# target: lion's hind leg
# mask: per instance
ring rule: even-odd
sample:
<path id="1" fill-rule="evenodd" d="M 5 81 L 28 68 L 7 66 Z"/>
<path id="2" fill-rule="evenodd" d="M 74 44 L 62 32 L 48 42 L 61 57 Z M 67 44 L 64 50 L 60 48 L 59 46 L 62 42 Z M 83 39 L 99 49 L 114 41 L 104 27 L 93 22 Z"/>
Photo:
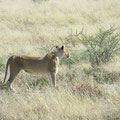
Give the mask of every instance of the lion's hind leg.
<path id="1" fill-rule="evenodd" d="M 10 66 L 10 74 L 9 78 L 7 82 L 8 88 L 9 86 L 11 90 L 12 88 L 12 83 L 20 71 L 21 69 L 17 66 L 14 67 Z"/>

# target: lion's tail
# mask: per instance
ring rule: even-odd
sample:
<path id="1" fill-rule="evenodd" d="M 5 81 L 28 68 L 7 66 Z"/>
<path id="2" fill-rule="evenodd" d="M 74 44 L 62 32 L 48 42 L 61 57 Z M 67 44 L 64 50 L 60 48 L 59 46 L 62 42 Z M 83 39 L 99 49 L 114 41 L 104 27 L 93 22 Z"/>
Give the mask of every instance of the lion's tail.
<path id="1" fill-rule="evenodd" d="M 6 65 L 6 67 L 5 74 L 3 83 L 5 83 L 6 78 L 7 76 L 9 63 L 9 58 Z"/>

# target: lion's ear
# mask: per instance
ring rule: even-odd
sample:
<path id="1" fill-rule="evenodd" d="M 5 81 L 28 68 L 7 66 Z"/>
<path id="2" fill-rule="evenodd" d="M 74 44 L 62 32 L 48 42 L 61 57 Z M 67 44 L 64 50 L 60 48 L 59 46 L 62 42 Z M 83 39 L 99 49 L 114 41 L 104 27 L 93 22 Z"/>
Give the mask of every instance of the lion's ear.
<path id="1" fill-rule="evenodd" d="M 63 51 L 65 49 L 65 45 L 64 44 L 61 48 Z"/>

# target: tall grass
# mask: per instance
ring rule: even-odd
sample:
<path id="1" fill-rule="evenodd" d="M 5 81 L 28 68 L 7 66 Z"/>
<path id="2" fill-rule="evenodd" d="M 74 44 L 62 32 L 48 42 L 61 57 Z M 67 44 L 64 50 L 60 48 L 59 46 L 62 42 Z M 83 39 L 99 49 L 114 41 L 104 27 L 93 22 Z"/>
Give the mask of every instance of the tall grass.
<path id="1" fill-rule="evenodd" d="M 46 53 L 50 52 L 53 46 L 57 45 L 61 45 L 65 43 L 71 53 L 71 57 L 68 59 L 63 59 L 62 65 L 60 65 L 59 72 L 57 76 L 57 89 L 50 88 L 48 84 L 48 75 L 43 75 L 37 76 L 32 74 L 28 74 L 23 71 L 17 76 L 13 84 L 16 89 L 16 93 L 10 91 L 6 89 L 3 89 L 0 84 L 0 119 L 3 120 L 45 120 L 116 120 L 120 119 L 120 89 L 119 85 L 120 65 L 119 63 L 120 59 L 118 54 L 115 54 L 114 58 L 106 64 L 103 65 L 98 68 L 93 69 L 90 64 L 87 60 L 88 56 L 83 55 L 84 51 L 87 50 L 85 46 L 77 41 L 76 40 L 74 46 L 66 37 L 70 34 L 80 30 L 83 28 L 86 32 L 85 35 L 88 36 L 93 35 L 91 34 L 97 35 L 97 29 L 99 28 L 108 29 L 110 25 L 115 25 L 119 32 L 120 14 L 120 1 L 116 0 L 65 0 L 67 1 L 61 0 L 1 0 L 0 3 L 0 80 L 2 81 L 4 76 L 5 66 L 6 61 L 9 56 L 14 54 L 18 55 L 37 56 L 43 57 Z"/>
<path id="2" fill-rule="evenodd" d="M 105 92 L 102 93 L 104 96 L 99 97 L 99 94 L 97 97 L 96 95 L 91 98 L 87 92 L 84 92 L 84 96 L 81 96 L 81 94 L 73 94 L 71 90 L 67 88 L 68 89 L 66 89 L 62 87 L 58 90 L 55 90 L 50 88 L 46 88 L 46 91 L 38 93 L 34 91 L 29 92 L 25 93 L 21 91 L 18 91 L 21 93 L 9 93 L 2 91 L 1 92 L 1 97 L 0 102 L 1 102 L 0 106 L 1 110 L 1 118 L 4 119 L 41 119 L 54 120 L 58 119 L 59 120 L 63 119 L 64 120 L 68 119 L 72 120 L 83 119 L 87 119 L 91 120 L 100 119 L 100 120 L 105 119 L 112 119 L 110 120 L 116 119 L 120 117 L 119 108 L 119 96 L 117 90 L 116 90 L 109 92 L 107 92 L 111 90 L 110 89 L 107 91 L 103 88 L 101 89 Z M 93 86 L 93 90 L 94 92 L 94 88 Z M 105 98 L 103 97 L 106 96 Z"/>

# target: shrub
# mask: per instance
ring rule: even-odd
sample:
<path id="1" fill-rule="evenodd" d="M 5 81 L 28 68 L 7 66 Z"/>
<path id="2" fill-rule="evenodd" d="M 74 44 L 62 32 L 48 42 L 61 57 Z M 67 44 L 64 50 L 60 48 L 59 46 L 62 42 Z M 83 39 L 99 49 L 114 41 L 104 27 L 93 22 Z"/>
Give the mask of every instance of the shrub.
<path id="1" fill-rule="evenodd" d="M 86 48 L 87 56 L 88 54 L 89 60 L 90 62 L 92 67 L 93 67 L 109 62 L 112 57 L 119 52 L 120 48 L 120 34 L 115 28 L 111 27 L 110 28 L 105 30 L 101 29 L 99 29 L 97 33 L 93 36 L 94 35 L 88 36 L 86 36 L 86 35 L 82 33 L 82 40 L 81 40 L 83 44 Z"/>
<path id="2" fill-rule="evenodd" d="M 120 34 L 117 30 L 116 28 L 111 27 L 107 29 L 98 29 L 98 32 L 94 35 L 87 36 L 87 35 L 83 33 L 83 29 L 80 33 L 75 32 L 77 33 L 74 35 L 71 34 L 67 39 L 67 41 L 73 45 L 74 47 L 77 43 L 78 45 L 78 40 L 80 43 L 81 41 L 84 46 L 85 46 L 86 50 L 84 52 L 83 56 L 89 56 L 88 57 L 88 59 L 91 64 L 92 67 L 98 66 L 102 64 L 104 64 L 110 61 L 110 60 L 115 54 L 119 53 L 120 47 Z M 87 57 L 83 57 L 85 58 Z"/>
<path id="3" fill-rule="evenodd" d="M 79 62 L 80 60 L 79 55 L 75 53 L 72 52 L 70 55 L 70 57 L 66 59 L 67 58 L 64 58 L 62 59 L 63 63 L 70 65 L 71 64 L 75 64 Z"/>

